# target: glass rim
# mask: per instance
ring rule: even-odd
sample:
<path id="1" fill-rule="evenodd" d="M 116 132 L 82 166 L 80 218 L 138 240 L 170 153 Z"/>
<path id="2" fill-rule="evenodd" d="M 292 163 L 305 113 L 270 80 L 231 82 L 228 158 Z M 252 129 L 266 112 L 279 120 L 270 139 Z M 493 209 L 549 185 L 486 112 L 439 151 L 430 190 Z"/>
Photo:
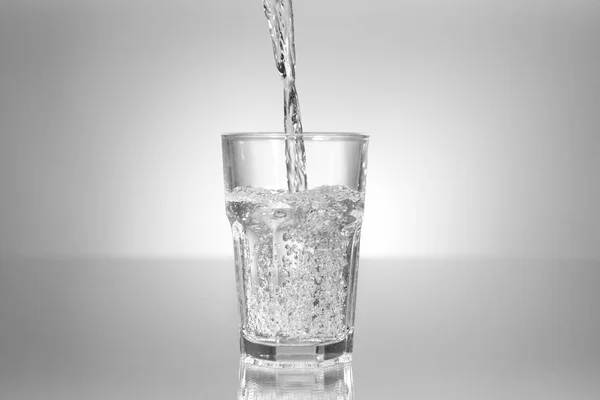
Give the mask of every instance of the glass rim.
<path id="1" fill-rule="evenodd" d="M 232 132 L 230 133 L 224 133 L 220 136 L 224 139 L 240 140 L 241 139 L 274 139 L 301 138 L 311 140 L 333 140 L 337 139 L 348 140 L 369 140 L 369 135 L 363 133 L 345 132 L 303 132 L 299 134 L 279 132 Z"/>

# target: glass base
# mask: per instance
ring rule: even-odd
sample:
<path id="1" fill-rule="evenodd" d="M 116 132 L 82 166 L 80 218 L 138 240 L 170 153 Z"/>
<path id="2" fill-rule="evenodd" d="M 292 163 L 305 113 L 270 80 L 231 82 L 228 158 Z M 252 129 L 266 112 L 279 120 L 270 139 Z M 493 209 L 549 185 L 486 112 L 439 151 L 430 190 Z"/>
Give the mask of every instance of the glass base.
<path id="1" fill-rule="evenodd" d="M 243 362 L 250 364 L 268 367 L 279 368 L 303 368 L 326 367 L 342 363 L 350 362 L 352 359 L 353 337 L 353 333 L 349 333 L 343 340 L 337 342 L 324 344 L 298 345 L 269 345 L 253 342 L 245 338 L 243 334 L 240 335 L 240 344 Z"/>

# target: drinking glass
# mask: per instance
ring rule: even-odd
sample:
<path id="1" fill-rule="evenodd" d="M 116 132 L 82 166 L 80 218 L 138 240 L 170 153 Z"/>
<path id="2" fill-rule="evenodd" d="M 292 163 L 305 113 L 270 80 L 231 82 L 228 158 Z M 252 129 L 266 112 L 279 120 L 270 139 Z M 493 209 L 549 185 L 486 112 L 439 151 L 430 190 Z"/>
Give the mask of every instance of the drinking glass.
<path id="1" fill-rule="evenodd" d="M 272 400 L 276 399 L 295 400 L 354 400 L 354 388 L 352 363 L 342 363 L 320 368 L 271 368 L 240 362 L 239 377 L 238 400 Z"/>
<path id="2" fill-rule="evenodd" d="M 350 361 L 352 356 L 360 238 L 366 182 L 368 135 L 352 133 L 304 133 L 300 136 L 281 133 L 237 133 L 222 135 L 226 212 L 232 229 L 238 302 L 241 352 L 244 362 L 271 367 L 305 367 L 325 366 Z M 307 185 L 305 189 L 293 193 L 288 190 L 286 159 L 286 142 L 293 145 L 303 141 L 305 152 Z"/>

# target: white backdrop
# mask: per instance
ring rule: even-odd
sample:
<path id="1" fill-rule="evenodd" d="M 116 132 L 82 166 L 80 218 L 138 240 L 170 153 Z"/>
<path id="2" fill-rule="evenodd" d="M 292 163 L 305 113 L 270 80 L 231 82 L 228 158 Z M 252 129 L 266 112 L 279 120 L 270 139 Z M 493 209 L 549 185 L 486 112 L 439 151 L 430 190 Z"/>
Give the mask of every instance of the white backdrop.
<path id="1" fill-rule="evenodd" d="M 596 1 L 398 1 L 296 0 L 297 76 L 305 129 L 309 131 L 359 131 L 371 134 L 367 204 L 361 254 L 365 257 L 404 256 L 408 257 L 497 255 L 512 257 L 600 257 L 600 8 Z M 282 129 L 282 88 L 273 63 L 267 27 L 260 0 L 188 1 L 81 2 L 83 1 L 2 1 L 0 9 L 0 255 L 54 255 L 136 257 L 219 257 L 231 255 L 231 242 L 223 204 L 219 133 L 234 131 L 276 131 Z"/>

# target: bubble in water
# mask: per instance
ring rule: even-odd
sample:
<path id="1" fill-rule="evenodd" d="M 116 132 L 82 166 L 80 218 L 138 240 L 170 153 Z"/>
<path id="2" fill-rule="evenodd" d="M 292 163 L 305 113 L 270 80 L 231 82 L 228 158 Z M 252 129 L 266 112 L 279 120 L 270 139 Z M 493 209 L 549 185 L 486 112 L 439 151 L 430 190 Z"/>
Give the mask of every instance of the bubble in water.
<path id="1" fill-rule="evenodd" d="M 241 295 L 246 300 L 244 334 L 257 340 L 279 338 L 298 340 L 335 340 L 349 331 L 352 321 L 347 319 L 349 305 L 346 300 L 352 285 L 350 270 L 352 266 L 351 256 L 356 233 L 362 220 L 365 194 L 343 187 L 323 187 L 296 193 L 253 188 L 244 190 L 235 189 L 231 192 L 226 193 L 227 211 L 230 221 L 240 223 L 244 229 L 240 231 L 241 254 L 248 255 L 236 261 L 243 277 Z M 265 211 L 272 217 L 245 220 L 244 215 L 260 215 L 260 211 Z"/>
<path id="2" fill-rule="evenodd" d="M 286 213 L 285 212 L 281 210 L 278 210 L 274 212 L 273 217 L 277 219 L 280 219 L 286 217 Z"/>

